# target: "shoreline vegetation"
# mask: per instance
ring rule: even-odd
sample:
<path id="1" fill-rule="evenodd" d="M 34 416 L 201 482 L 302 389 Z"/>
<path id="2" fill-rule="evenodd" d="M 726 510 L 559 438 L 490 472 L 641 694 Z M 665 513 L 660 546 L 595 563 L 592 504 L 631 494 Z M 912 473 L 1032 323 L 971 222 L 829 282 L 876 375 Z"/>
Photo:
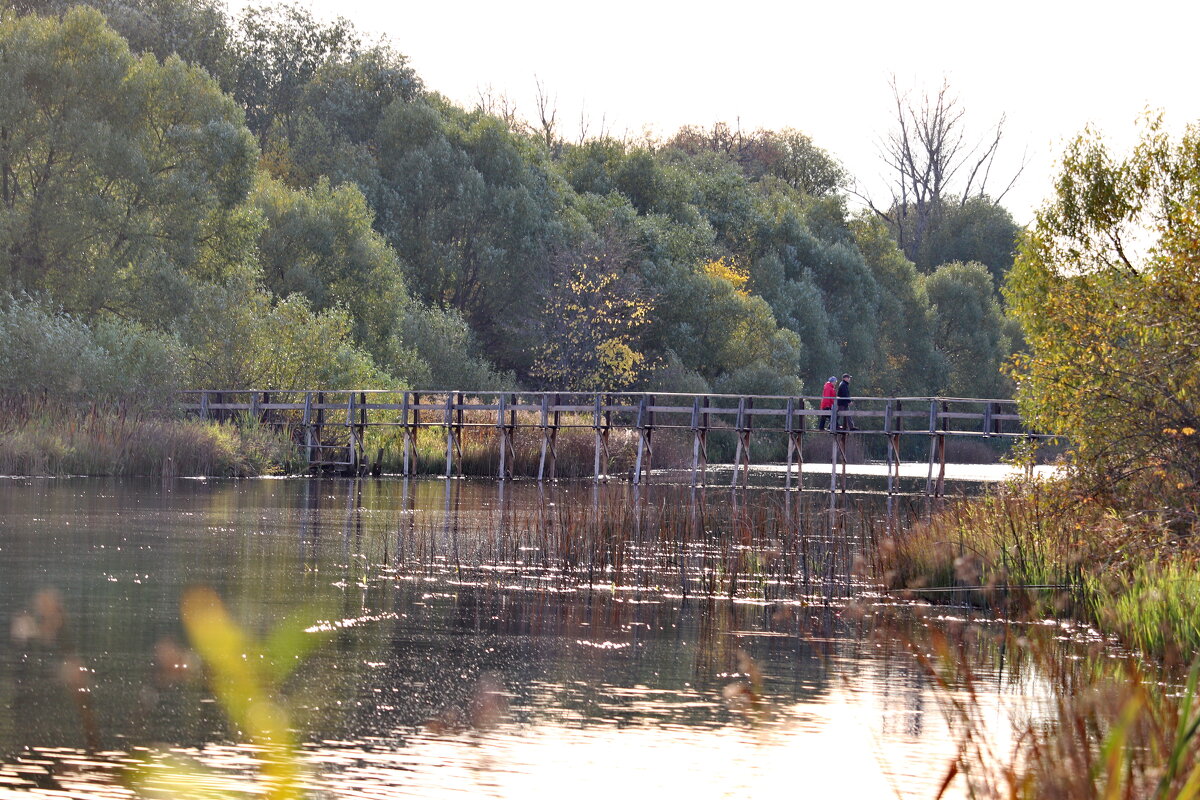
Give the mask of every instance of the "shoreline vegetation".
<path id="1" fill-rule="evenodd" d="M 667 138 L 566 137 L 543 107 L 539 127 L 493 97 L 465 109 L 436 94 L 387 41 L 369 42 L 343 18 L 324 24 L 299 5 L 252 7 L 235 17 L 213 0 L 161 4 L 28 0 L 0 12 L 0 49 L 8 59 L 0 93 L 5 224 L 0 225 L 0 473 L 259 476 L 301 470 L 292 441 L 256 421 L 212 422 L 179 417 L 166 399 L 181 386 L 286 388 L 425 385 L 797 395 L 850 368 L 862 394 L 1016 397 L 1027 426 L 1071 441 L 1061 481 L 1013 483 L 977 499 L 957 501 L 880 545 L 880 578 L 917 599 L 995 607 L 1015 621 L 1070 617 L 1093 625 L 1173 675 L 1200 652 L 1200 155 L 1200 125 L 1173 139 L 1160 118 L 1148 113 L 1136 148 L 1117 154 L 1090 128 L 1065 147 L 1053 193 L 1026 230 L 982 187 L 922 184 L 922 175 L 988 174 L 1002 127 L 986 152 L 924 148 L 907 132 L 938 129 L 938 141 L 963 140 L 962 109 L 947 87 L 918 99 L 892 86 L 896 102 L 888 148 L 902 154 L 890 204 L 854 213 L 847 203 L 854 178 L 803 132 L 686 127 Z M 1162 692 L 1132 672 L 1063 687 L 1059 717 L 995 775 L 1011 797 L 1199 797 L 1197 679 L 1180 694 Z M 970 675 L 947 642 L 920 655 L 934 679 L 969 691 L 955 713 L 970 722 Z M 559 435 L 558 475 L 583 475 L 592 467 L 591 430 Z M 464 473 L 495 474 L 487 431 L 474 431 L 464 444 Z M 418 471 L 444 469 L 444 436 L 432 427 L 417 436 Z M 369 434 L 363 450 L 388 470 L 398 464 L 398 432 Z M 686 463 L 691 447 L 663 438 L 654 466 Z M 953 761 L 951 775 L 987 767 L 979 741 Z M 634 442 L 612 442 L 614 475 L 628 469 Z M 529 474 L 538 443 L 519 439 L 516 470 Z M 730 441 L 716 434 L 709 457 L 728 460 Z"/>

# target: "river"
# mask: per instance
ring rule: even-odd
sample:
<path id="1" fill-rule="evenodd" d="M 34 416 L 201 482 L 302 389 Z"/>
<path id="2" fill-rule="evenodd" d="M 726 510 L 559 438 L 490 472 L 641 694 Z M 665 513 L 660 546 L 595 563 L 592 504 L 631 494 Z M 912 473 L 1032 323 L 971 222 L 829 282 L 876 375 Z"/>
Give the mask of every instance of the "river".
<path id="1" fill-rule="evenodd" d="M 777 489 L 693 492 L 671 486 L 383 479 L 229 480 L 3 479 L 0 490 L 0 797 L 132 797 L 130 766 L 170 761 L 196 790 L 236 793 L 254 789 L 259 752 L 229 720 L 181 623 L 180 599 L 192 586 L 213 589 L 251 643 L 287 630 L 307 652 L 279 674 L 278 697 L 292 728 L 305 787 L 313 797 L 743 797 L 767 791 L 822 797 L 934 797 L 962 742 L 962 724 L 914 654 L 927 651 L 929 631 L 948 631 L 966 643 L 975 676 L 977 718 L 998 753 L 1011 751 L 1014 727 L 1051 713 L 1037 670 L 1009 651 L 1008 625 L 985 614 L 907 604 L 880 592 L 866 579 L 872 550 L 893 531 L 876 501 L 830 527 L 827 494 L 786 495 Z M 1067 649 L 1086 647 L 1082 636 L 1057 636 Z M 965 796 L 966 784 L 958 779 L 945 796 Z"/>

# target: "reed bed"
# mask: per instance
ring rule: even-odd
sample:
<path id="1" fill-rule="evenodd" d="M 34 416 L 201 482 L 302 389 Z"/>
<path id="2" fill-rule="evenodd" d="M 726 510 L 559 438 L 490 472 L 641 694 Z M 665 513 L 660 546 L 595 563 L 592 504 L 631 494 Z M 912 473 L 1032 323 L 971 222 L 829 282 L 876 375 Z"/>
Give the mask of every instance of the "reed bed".
<path id="1" fill-rule="evenodd" d="M 931 601 L 954 601 L 1002 607 L 1008 613 L 1074 617 L 1152 657 L 1187 663 L 1200 651 L 1200 625 L 1194 612 L 1200 602 L 1200 546 L 1196 520 L 1166 509 L 1123 513 L 1088 497 L 1075 494 L 1067 484 L 1030 481 L 1009 484 L 982 498 L 953 502 L 926 521 L 917 523 L 882 547 L 881 578 L 890 588 L 908 590 Z"/>
<path id="2" fill-rule="evenodd" d="M 174 417 L 169 411 L 114 401 L 69 402 L 22 396 L 0 399 L 0 474 L 19 475 L 159 476 L 249 476 L 275 473 L 296 465 L 295 453 L 286 436 L 255 422 L 244 420 L 221 423 Z"/>
<path id="3" fill-rule="evenodd" d="M 455 473 L 470 476 L 497 476 L 499 469 L 500 434 L 495 425 L 495 414 L 488 412 L 464 412 L 459 441 L 462 456 L 455 458 Z M 563 479 L 593 476 L 595 458 L 595 438 L 591 415 L 571 415 L 563 414 L 555 442 L 555 476 Z M 520 412 L 517 416 L 517 427 L 513 434 L 514 454 L 512 466 L 514 476 L 537 476 L 541 457 L 542 437 L 538 413 Z M 414 443 L 415 471 L 419 474 L 441 474 L 445 473 L 447 434 L 444 426 L 426 421 L 418 431 Z M 374 460 L 381 454 L 380 465 L 385 472 L 399 472 L 403 466 L 403 429 L 396 427 L 367 427 L 363 449 Z M 673 468 L 691 464 L 690 431 L 660 430 L 654 432 L 654 468 Z M 638 442 L 636 431 L 613 429 L 608 439 L 609 475 L 631 474 L 635 463 Z"/>
<path id="4" fill-rule="evenodd" d="M 1200 786 L 1200 666 L 1182 673 L 1150 664 L 1133 657 L 1115 658 L 1096 641 L 1086 653 L 1080 641 L 1065 641 L 1059 628 L 1012 626 L 993 637 L 970 623 L 920 628 L 895 614 L 882 622 L 881 642 L 904 642 L 933 685 L 943 711 L 959 740 L 956 754 L 946 765 L 940 797 L 955 783 L 966 788 L 966 796 L 984 798 L 1090 800 L 1101 798 L 1179 800 L 1196 797 Z M 984 678 L 978 668 L 1004 664 L 1010 683 L 1027 686 L 1033 681 L 1045 690 L 1036 708 L 1015 709 L 1013 734 L 1008 745 L 998 747 L 993 728 L 999 716 L 990 677 Z"/>
<path id="5" fill-rule="evenodd" d="M 656 487 L 652 499 L 636 487 L 622 485 L 596 486 L 594 492 L 556 496 L 556 502 L 542 501 L 533 508 L 495 507 L 484 525 L 473 519 L 465 528 L 451 499 L 444 515 L 407 515 L 400 547 L 409 570 L 449 570 L 459 579 L 488 582 L 507 580 L 538 586 L 553 585 L 563 589 L 604 586 L 617 590 L 688 596 L 721 596 L 789 601 L 802 599 L 846 597 L 864 587 L 884 525 L 875 515 L 861 509 L 837 512 L 831 525 L 828 507 L 793 493 L 752 493 L 752 501 L 736 491 L 732 503 L 723 496 L 707 504 L 704 491 L 675 487 Z"/>

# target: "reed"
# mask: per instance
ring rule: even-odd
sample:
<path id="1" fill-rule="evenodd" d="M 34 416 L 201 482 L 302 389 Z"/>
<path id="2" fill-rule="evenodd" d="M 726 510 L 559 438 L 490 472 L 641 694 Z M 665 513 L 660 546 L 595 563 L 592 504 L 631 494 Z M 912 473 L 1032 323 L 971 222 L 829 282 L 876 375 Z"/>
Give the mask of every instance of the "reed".
<path id="1" fill-rule="evenodd" d="M 1149 656 L 1187 662 L 1200 650 L 1200 628 L 1194 611 L 1200 601 L 1200 543 L 1196 539 L 1196 522 L 1167 510 L 1123 512 L 1073 492 L 1067 484 L 1032 481 L 1008 484 L 982 498 L 956 501 L 884 545 L 880 573 L 888 587 L 910 591 L 933 602 L 954 601 L 1001 607 L 1008 613 L 1075 617 Z"/>
<path id="2" fill-rule="evenodd" d="M 957 753 L 947 765 L 939 798 L 956 782 L 965 784 L 967 797 L 1006 797 L 1014 800 L 1124 798 L 1179 800 L 1196 797 L 1200 787 L 1200 661 L 1183 675 L 1133 658 L 1115 659 L 1099 651 L 1080 657 L 1065 658 L 1058 631 L 1011 627 L 992 644 L 1008 656 L 1010 680 L 1027 682 L 1032 675 L 1046 689 L 1049 706 L 1017 720 L 1011 749 L 999 750 L 991 732 L 997 716 L 991 688 L 984 685 L 975 668 L 981 642 L 970 624 L 945 628 L 931 627 L 920 641 L 909 639 L 908 647 L 937 691 L 938 700 L 959 739 Z M 905 624 L 901 631 L 917 630 Z"/>
<path id="3" fill-rule="evenodd" d="M 499 432 L 495 426 L 495 414 L 488 412 L 464 412 L 462 429 L 458 432 L 461 456 L 455 456 L 455 473 L 468 476 L 497 476 L 499 469 Z M 562 478 L 592 477 L 595 458 L 595 436 L 590 415 L 571 415 L 563 414 L 555 441 L 555 476 Z M 537 476 L 541 457 L 542 437 L 537 413 L 520 412 L 517 417 L 519 427 L 512 434 L 515 453 L 512 463 L 514 476 Z M 420 427 L 414 440 L 415 472 L 419 474 L 445 474 L 447 434 L 444 426 L 427 422 Z M 367 427 L 363 447 L 371 459 L 382 453 L 381 468 L 386 472 L 400 472 L 403 467 L 403 429 L 397 427 Z M 688 432 L 664 430 L 654 432 L 654 468 L 678 468 L 690 463 L 690 445 Z M 608 443 L 609 475 L 629 474 L 634 466 L 638 442 L 635 431 L 615 428 L 610 434 Z"/>
<path id="4" fill-rule="evenodd" d="M 0 473 L 12 475 L 173 476 L 185 475 L 248 476 L 278 472 L 296 464 L 294 452 L 286 436 L 246 419 L 223 423 L 173 417 L 169 411 L 117 402 L 88 402 L 76 404 L 42 398 L 7 397 L 0 401 Z"/>
<path id="5" fill-rule="evenodd" d="M 491 520 L 460 528 L 453 495 L 448 498 L 446 516 L 409 514 L 399 547 L 412 569 L 433 570 L 449 563 L 458 579 L 487 583 L 517 580 L 533 586 L 599 587 L 669 595 L 747 598 L 788 601 L 848 596 L 863 586 L 880 528 L 873 515 L 863 510 L 838 512 L 832 527 L 825 503 L 809 504 L 797 494 L 738 492 L 733 502 L 726 502 L 725 490 L 704 491 L 675 486 L 635 487 L 623 483 L 595 486 L 591 491 L 546 493 L 534 506 L 515 508 L 501 500 L 490 508 Z"/>

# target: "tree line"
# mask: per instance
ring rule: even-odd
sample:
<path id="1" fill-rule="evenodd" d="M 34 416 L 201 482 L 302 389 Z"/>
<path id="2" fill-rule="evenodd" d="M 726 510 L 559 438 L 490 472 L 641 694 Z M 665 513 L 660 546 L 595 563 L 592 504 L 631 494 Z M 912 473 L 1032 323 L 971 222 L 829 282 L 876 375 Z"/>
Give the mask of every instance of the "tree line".
<path id="1" fill-rule="evenodd" d="M 1005 312 L 998 288 L 1012 264 L 1019 228 L 998 202 L 968 180 L 957 193 L 950 174 L 917 200 L 902 191 L 880 209 L 851 210 L 852 179 L 836 158 L 798 130 L 743 132 L 729 126 L 687 127 L 664 139 L 599 136 L 563 140 L 544 102 L 535 125 L 487 102 L 465 109 L 429 88 L 387 41 L 368 41 L 347 21 L 322 22 L 297 5 L 254 7 L 233 18 L 214 0 L 101 0 L 79 7 L 52 0 L 10 0 L 0 19 L 0 256 L 0 386 L 23 389 L 142 391 L 187 386 L 274 388 L 376 386 L 595 389 L 813 394 L 828 375 L 851 369 L 862 393 L 1008 397 L 1013 387 L 1000 368 L 1021 344 L 1020 328 Z M 959 159 L 961 152 L 925 150 L 924 156 Z M 954 135 L 960 115 L 941 119 Z"/>

